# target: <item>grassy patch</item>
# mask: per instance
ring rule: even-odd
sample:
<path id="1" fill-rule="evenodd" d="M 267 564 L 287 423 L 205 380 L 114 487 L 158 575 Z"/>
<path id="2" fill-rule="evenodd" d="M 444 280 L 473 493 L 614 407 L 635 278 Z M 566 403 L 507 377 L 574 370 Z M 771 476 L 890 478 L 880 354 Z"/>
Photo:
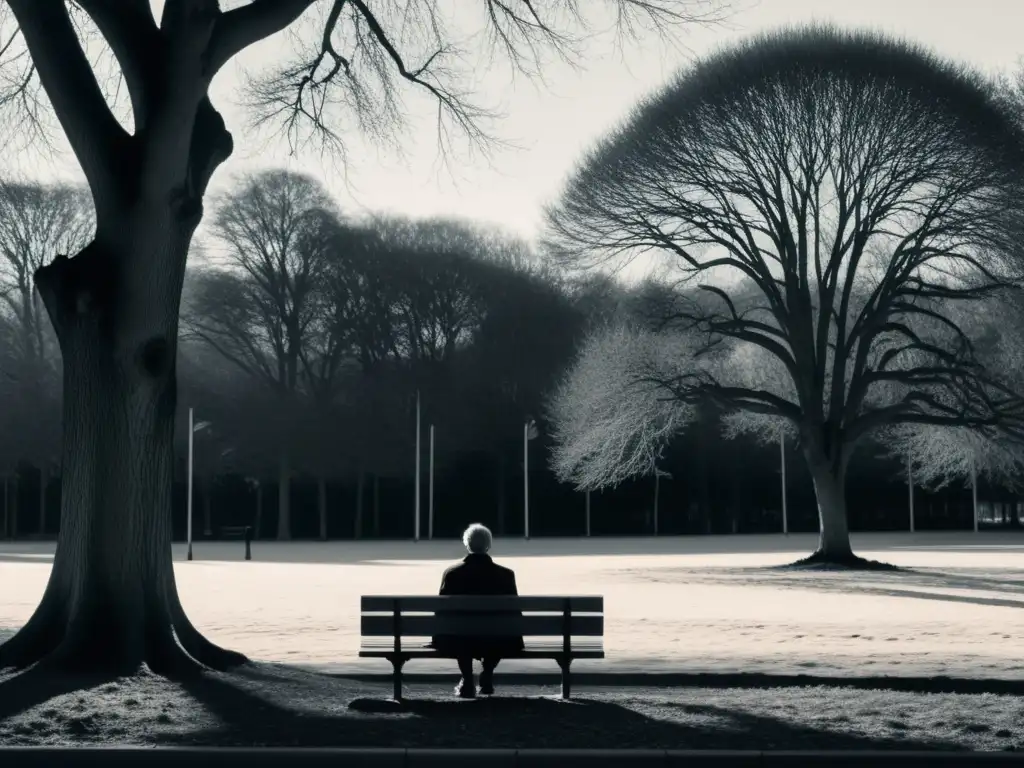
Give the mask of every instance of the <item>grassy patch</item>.
<path id="1" fill-rule="evenodd" d="M 571 702 L 560 701 L 556 687 L 500 686 L 496 697 L 465 701 L 453 698 L 449 684 L 416 684 L 406 687 L 407 700 L 402 706 L 387 705 L 391 682 L 363 683 L 270 664 L 253 664 L 230 674 L 210 674 L 197 681 L 177 684 L 148 674 L 108 682 L 56 680 L 55 695 L 12 695 L 14 679 L 0 680 L 0 744 L 84 744 L 373 746 L 444 747 L 617 747 L 771 749 L 1011 749 L 1024 747 L 1024 705 L 1018 697 L 989 694 L 928 694 L 835 687 L 771 688 L 580 688 Z"/>

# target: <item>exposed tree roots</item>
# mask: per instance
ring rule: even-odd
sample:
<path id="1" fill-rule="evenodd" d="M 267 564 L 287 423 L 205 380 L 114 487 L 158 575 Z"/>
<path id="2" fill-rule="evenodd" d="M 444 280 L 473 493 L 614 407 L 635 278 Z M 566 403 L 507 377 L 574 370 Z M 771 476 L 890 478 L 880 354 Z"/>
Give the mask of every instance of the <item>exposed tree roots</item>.
<path id="1" fill-rule="evenodd" d="M 203 637 L 186 617 L 172 585 L 167 601 L 161 600 L 137 620 L 143 625 L 124 627 L 117 631 L 118 622 L 108 622 L 109 611 L 82 604 L 69 620 L 68 607 L 48 592 L 27 624 L 0 648 L 0 669 L 25 669 L 31 667 L 36 674 L 132 676 L 147 668 L 155 674 L 174 679 L 192 679 L 207 669 L 222 671 L 249 662 L 244 655 L 221 648 Z"/>
<path id="2" fill-rule="evenodd" d="M 902 570 L 897 566 L 860 557 L 851 552 L 838 555 L 829 554 L 819 549 L 809 556 L 787 565 L 780 567 L 788 569 L 815 570 L 853 570 L 876 571 L 897 571 Z"/>

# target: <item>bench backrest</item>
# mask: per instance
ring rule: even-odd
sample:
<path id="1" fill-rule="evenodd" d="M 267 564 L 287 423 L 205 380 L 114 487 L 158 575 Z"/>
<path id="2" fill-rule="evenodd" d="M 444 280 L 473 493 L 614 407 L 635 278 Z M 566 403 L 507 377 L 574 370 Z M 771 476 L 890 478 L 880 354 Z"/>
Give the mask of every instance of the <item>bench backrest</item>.
<path id="1" fill-rule="evenodd" d="M 361 601 L 361 634 L 365 637 L 429 637 L 435 635 L 477 636 L 500 635 L 521 635 L 531 637 L 603 636 L 603 596 L 362 596 Z"/>

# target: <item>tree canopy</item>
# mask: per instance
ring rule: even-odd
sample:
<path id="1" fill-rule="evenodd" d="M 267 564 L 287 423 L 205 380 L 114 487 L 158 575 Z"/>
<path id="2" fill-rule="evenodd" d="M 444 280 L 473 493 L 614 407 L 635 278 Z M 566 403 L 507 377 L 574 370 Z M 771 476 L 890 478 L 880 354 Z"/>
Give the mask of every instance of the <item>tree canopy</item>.
<path id="1" fill-rule="evenodd" d="M 850 559 L 842 483 L 851 453 L 860 440 L 893 423 L 984 428 L 1017 424 L 1021 399 L 978 361 L 970 331 L 957 323 L 956 307 L 1010 290 L 1022 275 L 1020 203 L 1024 192 L 1024 135 L 1012 112 L 983 77 L 910 44 L 877 34 L 814 26 L 761 35 L 699 61 L 635 110 L 626 122 L 585 156 L 549 215 L 552 249 L 567 266 L 584 269 L 626 261 L 645 251 L 668 257 L 680 283 L 699 286 L 714 301 L 679 301 L 670 318 L 704 339 L 695 359 L 721 345 L 738 363 L 722 368 L 696 365 L 661 384 L 684 403 L 709 398 L 727 411 L 742 411 L 791 422 L 814 476 L 822 527 L 820 551 L 838 559 Z M 760 370 L 755 379 L 736 374 Z"/>

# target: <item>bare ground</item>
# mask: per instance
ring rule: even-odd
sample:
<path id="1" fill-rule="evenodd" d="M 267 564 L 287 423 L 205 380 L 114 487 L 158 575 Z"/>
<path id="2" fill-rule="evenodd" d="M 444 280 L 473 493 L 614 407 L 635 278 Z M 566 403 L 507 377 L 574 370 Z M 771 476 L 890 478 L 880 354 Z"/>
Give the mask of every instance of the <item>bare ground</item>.
<path id="1" fill-rule="evenodd" d="M 492 747 L 763 749 L 959 749 L 1002 750 L 1024 748 L 1024 697 L 990 694 L 943 694 L 817 686 L 782 688 L 581 688 L 570 702 L 561 701 L 556 687 L 521 686 L 499 687 L 496 697 L 464 701 L 452 697 L 451 684 L 407 685 L 404 705 L 389 701 L 390 681 L 360 682 L 272 664 L 252 664 L 230 673 L 211 673 L 194 682 L 176 683 L 148 674 L 110 681 L 60 679 L 20 685 L 16 675 L 0 679 L 0 744 L 19 745 L 311 746 Z"/>

